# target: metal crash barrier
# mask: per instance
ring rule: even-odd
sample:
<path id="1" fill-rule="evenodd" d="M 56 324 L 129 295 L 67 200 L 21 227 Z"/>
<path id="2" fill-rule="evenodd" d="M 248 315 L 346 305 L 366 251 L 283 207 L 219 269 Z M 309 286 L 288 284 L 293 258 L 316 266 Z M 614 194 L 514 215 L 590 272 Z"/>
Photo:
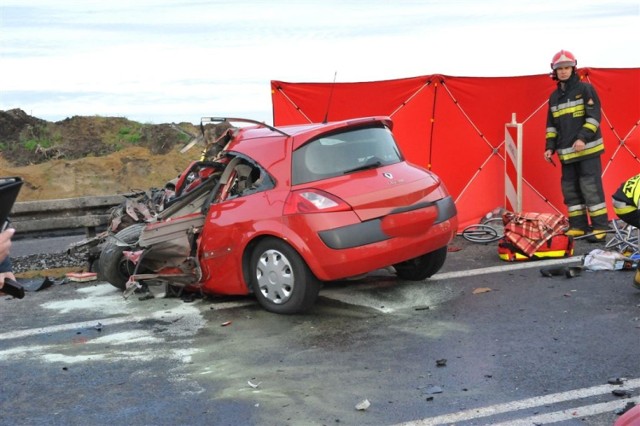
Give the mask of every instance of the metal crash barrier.
<path id="1" fill-rule="evenodd" d="M 108 225 L 109 212 L 112 208 L 121 204 L 129 193 L 119 195 L 97 196 L 75 198 L 17 202 L 13 207 L 10 218 L 13 226 L 18 233 L 40 233 L 84 228 L 85 234 L 89 237 L 95 236 L 96 228 Z"/>

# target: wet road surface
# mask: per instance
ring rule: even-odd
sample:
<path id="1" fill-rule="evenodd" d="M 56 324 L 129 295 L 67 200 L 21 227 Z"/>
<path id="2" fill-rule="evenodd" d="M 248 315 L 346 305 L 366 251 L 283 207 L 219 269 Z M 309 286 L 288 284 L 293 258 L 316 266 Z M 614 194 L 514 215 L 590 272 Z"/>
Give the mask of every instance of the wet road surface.
<path id="1" fill-rule="evenodd" d="M 143 300 L 133 297 L 125 301 L 114 287 L 102 282 L 71 283 L 28 294 L 22 301 L 0 296 L 0 368 L 3 372 L 0 387 L 1 424 L 92 424 L 337 425 L 453 424 L 460 425 L 510 424 L 611 425 L 618 416 L 615 412 L 631 402 L 640 403 L 640 292 L 631 287 L 632 271 L 583 272 L 578 278 L 544 277 L 538 271 L 543 264 L 508 264 L 497 259 L 495 247 L 454 242 L 462 250 L 451 253 L 443 271 L 426 282 L 401 282 L 381 270 L 359 281 L 327 284 L 309 315 L 281 316 L 263 311 L 252 298 L 197 299 L 189 304 L 177 298 Z M 366 410 L 356 409 L 365 399 L 370 404 Z M 620 377 L 621 385 L 607 382 Z"/>

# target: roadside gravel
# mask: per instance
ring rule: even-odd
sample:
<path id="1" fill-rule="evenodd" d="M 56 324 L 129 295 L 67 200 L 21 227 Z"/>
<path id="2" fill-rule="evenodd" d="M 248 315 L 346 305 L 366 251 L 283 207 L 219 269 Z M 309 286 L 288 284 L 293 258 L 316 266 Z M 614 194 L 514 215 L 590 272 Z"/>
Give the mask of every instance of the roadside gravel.
<path id="1" fill-rule="evenodd" d="M 88 269 L 88 263 L 85 255 L 76 254 L 72 255 L 65 253 L 44 253 L 13 257 L 11 259 L 13 267 L 14 273 L 18 274 L 29 271 L 44 271 L 53 269 L 68 268 Z"/>

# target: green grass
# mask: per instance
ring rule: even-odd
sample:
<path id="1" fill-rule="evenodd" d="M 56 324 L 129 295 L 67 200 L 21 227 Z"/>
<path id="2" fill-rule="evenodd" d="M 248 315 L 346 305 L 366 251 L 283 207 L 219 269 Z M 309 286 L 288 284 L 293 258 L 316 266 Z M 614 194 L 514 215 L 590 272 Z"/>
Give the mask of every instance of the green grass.
<path id="1" fill-rule="evenodd" d="M 140 133 L 139 129 L 135 130 L 130 127 L 123 127 L 119 129 L 118 134 L 120 140 L 132 144 L 138 144 L 142 137 Z"/>
<path id="2" fill-rule="evenodd" d="M 38 146 L 42 147 L 43 148 L 48 148 L 54 145 L 50 139 L 44 139 L 40 138 L 38 139 L 29 139 L 25 141 L 22 142 L 22 146 L 29 151 L 35 151 Z"/>

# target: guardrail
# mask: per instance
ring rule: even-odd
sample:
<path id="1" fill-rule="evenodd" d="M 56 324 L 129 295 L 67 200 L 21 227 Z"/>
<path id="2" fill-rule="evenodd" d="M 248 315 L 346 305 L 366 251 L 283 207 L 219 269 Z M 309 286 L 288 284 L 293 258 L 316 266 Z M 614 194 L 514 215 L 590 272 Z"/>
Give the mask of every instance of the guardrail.
<path id="1" fill-rule="evenodd" d="M 18 202 L 12 207 L 11 218 L 12 226 L 20 233 L 37 233 L 61 230 L 77 229 L 84 228 L 86 236 L 94 236 L 97 228 L 108 224 L 109 214 L 110 209 L 121 204 L 128 194 L 120 195 L 97 196 L 74 198 Z"/>

